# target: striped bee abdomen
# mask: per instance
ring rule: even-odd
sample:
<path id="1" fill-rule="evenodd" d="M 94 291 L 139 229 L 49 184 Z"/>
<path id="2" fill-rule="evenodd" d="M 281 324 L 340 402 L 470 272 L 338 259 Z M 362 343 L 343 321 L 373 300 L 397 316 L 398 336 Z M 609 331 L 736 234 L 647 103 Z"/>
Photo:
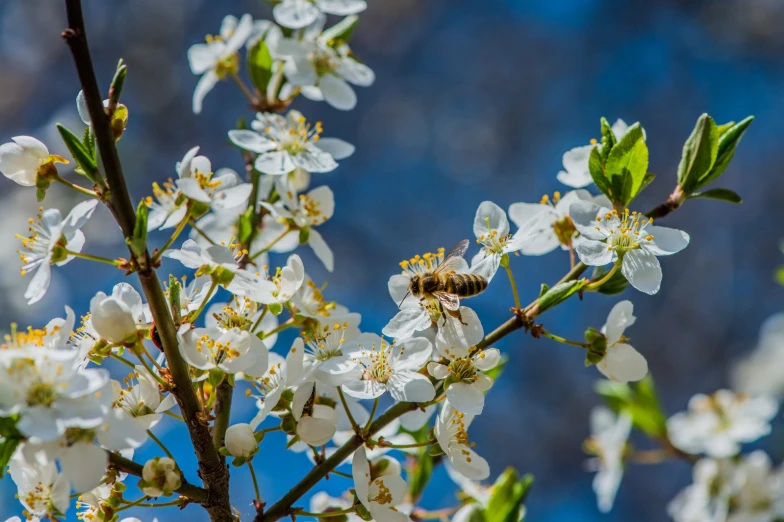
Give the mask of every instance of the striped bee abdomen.
<path id="1" fill-rule="evenodd" d="M 469 297 L 477 295 L 486 289 L 488 285 L 488 281 L 484 277 L 472 274 L 465 274 L 451 273 L 445 275 L 445 292 L 456 295 L 460 297 Z"/>

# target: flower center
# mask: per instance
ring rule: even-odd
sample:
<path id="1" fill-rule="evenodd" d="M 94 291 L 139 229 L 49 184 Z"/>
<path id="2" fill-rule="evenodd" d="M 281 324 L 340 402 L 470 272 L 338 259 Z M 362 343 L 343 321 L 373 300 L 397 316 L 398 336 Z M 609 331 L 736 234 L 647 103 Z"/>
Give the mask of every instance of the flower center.
<path id="1" fill-rule="evenodd" d="M 399 264 L 403 271 L 403 275 L 411 277 L 434 271 L 443 259 L 445 250 L 442 246 L 436 253 L 426 253 L 421 256 L 418 254 L 408 260 L 402 260 Z"/>
<path id="2" fill-rule="evenodd" d="M 640 241 L 653 241 L 654 235 L 643 235 L 644 229 L 654 221 L 635 211 L 630 213 L 627 209 L 620 213 L 615 209 L 602 216 L 597 216 L 596 221 L 601 222 L 603 218 L 607 224 L 609 234 L 608 241 L 608 249 L 616 249 L 620 254 L 626 251 L 640 248 Z"/>
<path id="3" fill-rule="evenodd" d="M 313 281 L 309 280 L 303 288 L 303 302 L 305 307 L 315 315 L 319 315 L 325 317 L 330 317 L 335 309 L 337 303 L 325 301 L 322 291 L 322 288 L 317 287 Z"/>
<path id="4" fill-rule="evenodd" d="M 472 361 L 469 357 L 459 358 L 455 359 L 449 364 L 448 368 L 451 374 L 455 376 L 455 378 L 462 382 L 469 384 L 474 383 L 477 379 L 477 373 Z"/>
<path id="5" fill-rule="evenodd" d="M 26 401 L 29 406 L 43 406 L 50 407 L 57 398 L 57 394 L 51 384 L 40 381 L 31 386 L 28 390 Z"/>
<path id="6" fill-rule="evenodd" d="M 217 365 L 225 360 L 231 360 L 241 356 L 240 352 L 231 346 L 231 342 L 222 342 L 212 338 L 207 334 L 201 336 L 197 342 L 196 350 L 200 352 L 205 349 L 206 349 L 210 352 Z"/>
<path id="7" fill-rule="evenodd" d="M 371 502 L 374 502 L 383 505 L 391 503 L 393 499 L 391 494 L 391 490 L 386 485 L 382 479 L 379 478 L 374 481 L 374 485 L 376 486 L 376 494 L 374 497 L 367 499 Z"/>
<path id="8" fill-rule="evenodd" d="M 317 225 L 325 222 L 329 219 L 320 209 L 321 202 L 315 200 L 306 194 L 301 194 L 298 196 L 299 200 L 299 213 L 303 215 L 311 225 Z"/>
<path id="9" fill-rule="evenodd" d="M 29 225 L 28 230 L 30 234 L 27 238 L 17 233 L 16 238 L 21 240 L 22 248 L 17 251 L 24 265 L 21 269 L 21 275 L 23 276 L 40 261 L 47 258 L 50 252 L 54 247 L 49 229 L 43 222 L 43 207 L 39 207 L 39 212 L 36 218 L 30 218 L 28 221 Z M 62 236 L 58 244 L 62 243 L 63 248 L 66 242 Z"/>
<path id="10" fill-rule="evenodd" d="M 571 245 L 572 239 L 576 233 L 576 229 L 573 222 L 569 216 L 565 216 L 554 222 L 553 227 L 554 231 L 558 239 L 561 244 L 567 246 Z"/>
<path id="11" fill-rule="evenodd" d="M 499 254 L 503 253 L 504 248 L 512 237 L 511 234 L 500 235 L 497 229 L 491 228 L 489 217 L 484 217 L 488 232 L 482 235 L 476 240 L 478 244 L 481 244 L 487 253 L 494 253 Z"/>
<path id="12" fill-rule="evenodd" d="M 304 117 L 300 116 L 297 121 L 295 126 L 290 126 L 279 143 L 279 149 L 284 150 L 294 155 L 306 151 L 308 143 L 318 141 L 323 130 L 322 124 L 319 120 L 312 127 Z M 264 132 L 268 132 L 272 129 L 267 128 Z"/>
<path id="13" fill-rule="evenodd" d="M 372 380 L 383 384 L 387 383 L 394 371 L 391 365 L 392 345 L 382 340 L 379 347 L 373 342 L 369 349 L 363 346 L 361 347 L 366 351 L 362 354 L 367 358 L 367 362 L 355 359 L 353 360 L 363 366 L 365 371 L 365 376 L 368 380 Z"/>
<path id="14" fill-rule="evenodd" d="M 310 53 L 309 58 L 315 69 L 318 76 L 322 76 L 330 73 L 338 67 L 338 64 L 331 53 L 323 49 L 319 49 Z"/>
<path id="15" fill-rule="evenodd" d="M 257 313 L 259 308 L 258 304 L 247 297 L 243 297 L 235 296 L 231 302 L 222 307 L 221 311 L 213 314 L 220 327 L 227 330 L 234 328 L 238 328 L 242 330 L 249 330 L 253 323 L 253 318 Z"/>
<path id="16" fill-rule="evenodd" d="M 329 326 L 325 326 L 323 331 L 319 331 L 313 339 L 306 340 L 306 348 L 315 359 L 322 362 L 337 356 L 341 356 L 345 332 L 348 327 L 348 323 L 341 324 L 334 324 L 330 332 Z"/>

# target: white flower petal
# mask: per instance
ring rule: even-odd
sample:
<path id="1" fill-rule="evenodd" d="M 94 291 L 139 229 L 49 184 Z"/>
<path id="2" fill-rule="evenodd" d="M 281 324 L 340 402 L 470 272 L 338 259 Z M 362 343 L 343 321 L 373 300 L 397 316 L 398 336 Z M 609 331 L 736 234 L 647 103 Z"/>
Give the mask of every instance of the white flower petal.
<path id="1" fill-rule="evenodd" d="M 341 110 L 351 110 L 356 106 L 357 98 L 353 88 L 344 80 L 332 74 L 326 74 L 319 79 L 319 86 L 326 102 L 335 108 Z"/>
<path id="2" fill-rule="evenodd" d="M 622 383 L 638 381 L 645 377 L 648 371 L 648 367 L 646 359 L 635 349 L 631 345 L 621 343 L 608 347 L 607 352 L 603 360 L 597 364 L 597 368 L 607 377 L 611 379 Z"/>
<path id="3" fill-rule="evenodd" d="M 474 415 L 478 415 L 482 413 L 484 405 L 484 394 L 477 388 L 473 385 L 461 382 L 450 384 L 446 391 L 447 398 L 452 406 L 457 410 L 463 413 Z"/>
<path id="4" fill-rule="evenodd" d="M 657 293 L 660 287 L 662 278 L 662 273 L 659 262 L 655 255 L 642 249 L 636 249 L 627 252 L 623 258 L 621 270 L 623 274 L 629 282 L 634 288 L 650 295 Z"/>

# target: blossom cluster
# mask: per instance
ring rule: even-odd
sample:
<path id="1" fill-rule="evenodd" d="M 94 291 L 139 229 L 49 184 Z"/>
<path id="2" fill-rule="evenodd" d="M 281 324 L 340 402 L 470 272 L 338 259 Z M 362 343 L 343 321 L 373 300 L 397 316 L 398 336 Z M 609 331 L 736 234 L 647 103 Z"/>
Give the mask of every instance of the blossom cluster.
<path id="1" fill-rule="evenodd" d="M 504 357 L 475 311 L 462 302 L 481 293 L 505 271 L 514 296 L 512 326 L 581 349 L 586 362 L 618 386 L 645 381 L 649 363 L 624 334 L 636 321 L 631 300 L 616 302 L 602 327 L 586 329 L 584 341 L 569 341 L 536 323 L 538 316 L 577 293 L 619 294 L 628 285 L 647 295 L 658 293 L 663 280 L 659 257 L 681 252 L 691 240 L 686 232 L 652 224 L 659 217 L 627 208 L 648 182 L 646 136 L 640 124 L 602 123 L 602 139 L 566 152 L 558 180 L 573 190 L 503 208 L 488 200 L 479 205 L 472 224 L 476 252 L 467 260 L 470 241 L 404 259 L 388 280 L 388 292 L 398 311 L 380 332 L 364 327 L 361 314 L 327 297 L 324 284 L 317 283 L 296 250 L 305 244 L 329 273 L 336 267 L 336 257 L 320 227 L 333 216 L 339 196 L 320 181 L 354 153 L 354 146 L 339 138 L 322 136 L 324 128 L 290 106 L 300 95 L 345 111 L 359 103 L 353 86 L 371 86 L 376 76 L 349 46 L 364 0 L 283 0 L 275 3 L 272 21 L 227 15 L 217 34 L 190 48 L 187 59 L 197 79 L 192 110 L 201 113 L 207 94 L 223 79 L 235 82 L 256 113 L 252 121 L 225 134 L 244 162 L 247 178 L 231 168 L 218 168 L 194 145 L 173 168 L 176 176 L 152 185 L 151 194 L 141 200 L 126 238 L 130 257 L 105 258 L 86 253 L 83 228 L 101 202 L 121 218 L 116 187 L 101 175 L 95 143 L 103 138 L 96 117 L 108 116 L 111 146 L 122 136 L 130 111 L 118 101 L 127 69 L 120 64 L 107 101 L 76 97 L 85 138 L 62 127 L 60 131 L 80 174 L 92 182 L 89 189 L 60 177 L 56 164 L 66 162 L 33 137 L 19 136 L 0 147 L 0 173 L 21 185 L 36 188 L 41 201 L 54 181 L 88 196 L 63 218 L 58 210 L 41 208 L 21 246 L 22 275 L 32 275 L 25 296 L 31 304 L 46 296 L 52 269 L 77 259 L 108 264 L 129 274 L 139 273 L 145 297 L 125 281 L 94 295 L 77 325 L 74 311 L 39 328 L 12 329 L 0 351 L 0 432 L 26 518 L 60 518 L 68 511 L 70 493 L 79 494 L 80 519 L 111 521 L 116 512 L 155 497 L 181 495 L 180 508 L 194 501 L 212 509 L 221 493 L 208 483 L 202 500 L 154 429 L 165 417 L 184 422 L 194 443 L 200 428 L 209 428 L 208 451 L 236 466 L 247 466 L 256 490 L 258 516 L 265 516 L 252 462 L 264 450 L 275 451 L 265 434 L 282 431 L 289 450 L 351 480 L 345 499 L 316 494 L 311 500 L 312 517 L 330 511 L 377 522 L 400 522 L 422 518 L 417 503 L 431 471 L 425 462 L 443 454 L 450 475 L 470 500 L 457 507 L 455 519 L 485 513 L 501 490 L 519 515 L 530 480 L 505 471 L 493 487 L 480 484 L 492 471 L 467 432 L 485 410 L 485 398 L 503 369 Z M 770 463 L 753 454 L 745 461 L 732 460 L 742 444 L 766 434 L 778 405 L 765 396 L 748 397 L 724 391 L 692 399 L 688 412 L 672 416 L 665 426 L 673 451 L 707 457 L 695 469 L 696 485 L 673 502 L 672 512 L 689 511 L 714 490 L 712 482 L 728 476 L 727 506 L 760 480 L 775 494 Z M 597 410 L 592 419 L 594 435 L 587 446 L 598 457 L 596 487 L 602 509 L 611 507 L 627 458 L 626 443 L 636 420 L 625 411 Z M 568 256 L 570 274 L 525 307 L 521 305 L 511 263 L 516 256 L 541 256 L 555 252 Z M 226 388 L 242 389 L 253 413 L 243 423 L 230 416 L 231 395 L 221 395 Z M 189 273 L 150 287 L 151 275 L 165 262 Z M 149 438 L 165 454 L 134 466 L 133 454 Z M 123 496 L 129 473 L 145 497 L 132 503 Z M 111 379 L 111 362 L 131 367 L 121 379 Z M 150 249 L 148 234 L 170 234 L 162 246 Z M 272 506 L 267 513 L 294 515 L 303 508 Z M 689 171 L 679 181 L 680 188 L 701 174 Z M 405 470 L 392 450 L 411 456 Z M 246 62 L 250 85 L 239 75 Z M 327 15 L 342 17 L 329 27 Z"/>

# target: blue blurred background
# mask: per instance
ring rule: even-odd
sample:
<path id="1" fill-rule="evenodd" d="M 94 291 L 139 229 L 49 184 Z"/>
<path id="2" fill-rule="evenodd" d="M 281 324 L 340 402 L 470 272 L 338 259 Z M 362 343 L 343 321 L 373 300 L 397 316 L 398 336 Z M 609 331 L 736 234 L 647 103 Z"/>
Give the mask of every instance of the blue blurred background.
<path id="1" fill-rule="evenodd" d="M 651 155 L 650 170 L 660 177 L 639 199 L 640 211 L 664 200 L 672 189 L 682 144 L 700 113 L 709 112 L 720 123 L 757 115 L 721 185 L 738 191 L 746 201 L 739 207 L 706 200 L 692 201 L 666 221 L 691 233 L 692 243 L 683 253 L 663 261 L 663 289 L 653 298 L 630 290 L 622 296 L 634 300 L 638 323 L 626 333 L 647 359 L 670 413 L 684 408 L 691 394 L 724 386 L 733 359 L 753 346 L 761 320 L 781 308 L 782 292 L 770 275 L 782 258 L 778 248 L 784 211 L 780 160 L 784 113 L 784 4 L 777 0 L 712 0 L 640 2 L 483 0 L 375 1 L 363 16 L 352 47 L 377 73 L 376 85 L 359 91 L 359 107 L 348 114 L 303 99 L 296 106 L 311 119 L 324 121 L 325 134 L 355 143 L 358 152 L 332 173 L 313 177 L 314 185 L 328 183 L 336 194 L 337 212 L 321 231 L 336 253 L 336 271 L 329 276 L 328 296 L 363 314 L 363 330 L 380 330 L 396 310 L 385 285 L 400 260 L 471 236 L 473 215 L 479 203 L 488 198 L 505 208 L 517 201 L 537 202 L 543 194 L 566 189 L 555 180 L 564 151 L 599 136 L 599 117 L 643 122 Z M 269 7 L 260 1 L 84 0 L 88 31 L 102 86 L 106 87 L 120 56 L 130 68 L 123 98 L 132 116 L 119 148 L 135 199 L 150 193 L 150 183 L 174 175 L 174 164 L 191 146 L 200 145 L 215 167 L 242 168 L 241 158 L 225 142 L 239 116 L 252 117 L 235 87 L 223 82 L 207 97 L 202 115 L 191 114 L 191 95 L 197 80 L 189 71 L 185 51 L 208 33 L 216 34 L 223 15 L 249 12 L 259 19 L 269 17 Z M 496 476 L 509 464 L 536 477 L 529 503 L 529 520 L 665 520 L 665 504 L 690 480 L 688 466 L 629 467 L 612 513 L 599 515 L 581 450 L 590 409 L 600 401 L 592 391 L 598 372 L 584 368 L 582 354 L 544 339 L 538 341 L 519 334 L 500 342 L 511 361 L 471 434 L 489 461 Z M 55 121 L 81 129 L 74 102 L 79 87 L 70 56 L 59 35 L 66 23 L 63 4 L 52 0 L 0 1 L 0 143 L 18 134 L 34 135 L 58 151 Z M 94 291 L 109 291 L 119 275 L 111 269 L 75 262 L 55 272 L 52 288 L 44 300 L 31 308 L 20 298 L 27 281 L 19 277 L 14 232 L 23 232 L 35 206 L 33 191 L 1 184 L 0 322 L 40 325 L 61 314 L 66 302 L 83 314 Z M 305 456 L 282 452 L 283 437 L 269 436 L 257 461 L 264 499 L 274 502 L 310 467 Z M 572 339 L 589 326 L 600 327 L 617 298 L 589 295 L 580 303 L 576 298 L 541 318 L 547 328 Z M 568 268 L 568 256 L 557 251 L 546 258 L 513 259 L 522 295 L 534 298 L 541 282 L 554 283 Z M 109 213 L 101 208 L 86 228 L 87 252 L 115 256 L 125 253 Z M 502 278 L 472 303 L 488 331 L 506 319 L 511 300 L 508 284 Z M 195 480 L 195 464 L 184 434 L 167 417 L 157 429 L 180 457 L 191 480 Z M 453 504 L 453 486 L 440 469 L 426 492 L 426 508 Z M 233 503 L 248 517 L 252 492 L 246 468 L 233 471 Z M 22 512 L 9 479 L 0 482 L 0 514 L 8 516 Z M 67 211 L 78 200 L 54 186 L 45 203 Z M 308 254 L 305 265 L 317 283 L 328 276 Z M 336 476 L 324 486 L 335 495 L 351 484 Z M 155 514 L 161 522 L 179 520 L 182 514 L 173 508 Z M 231 421 L 247 421 L 252 413 L 238 405 Z M 202 510 L 190 506 L 185 513 L 194 520 L 205 520 Z M 136 456 L 142 461 L 158 453 L 148 444 Z M 150 521 L 150 509 L 126 512 Z M 776 439 L 767 439 L 778 462 Z M 163 267 L 180 271 L 174 262 Z"/>

